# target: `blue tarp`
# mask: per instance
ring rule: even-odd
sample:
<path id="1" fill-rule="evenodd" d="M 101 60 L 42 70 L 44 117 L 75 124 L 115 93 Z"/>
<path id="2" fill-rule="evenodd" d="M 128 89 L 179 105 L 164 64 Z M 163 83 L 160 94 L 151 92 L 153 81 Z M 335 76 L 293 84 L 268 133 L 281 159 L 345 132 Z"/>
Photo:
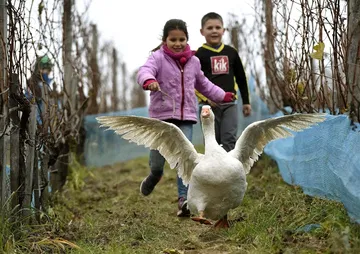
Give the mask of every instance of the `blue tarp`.
<path id="1" fill-rule="evenodd" d="M 360 137 L 359 126 L 351 126 L 348 117 L 343 115 L 337 116 L 328 115 L 326 121 L 311 129 L 298 133 L 293 137 L 274 141 L 268 144 L 265 148 L 264 152 L 274 159 L 278 165 L 283 179 L 289 184 L 301 186 L 304 192 L 308 195 L 322 197 L 342 202 L 347 210 L 351 218 L 360 223 L 360 155 L 359 151 L 360 145 Z"/>
<path id="2" fill-rule="evenodd" d="M 99 124 L 95 118 L 99 115 L 88 115 L 85 119 L 86 140 L 85 141 L 85 162 L 87 166 L 92 166 L 97 167 L 106 165 L 110 165 L 115 163 L 124 161 L 147 155 L 149 151 L 148 149 L 129 142 L 123 139 L 112 131 L 105 131 L 105 128 L 99 128 Z M 123 115 L 127 115 L 148 116 L 147 112 L 147 108 L 139 108 L 129 111 L 116 112 L 102 115 L 110 115 L 114 116 Z"/>

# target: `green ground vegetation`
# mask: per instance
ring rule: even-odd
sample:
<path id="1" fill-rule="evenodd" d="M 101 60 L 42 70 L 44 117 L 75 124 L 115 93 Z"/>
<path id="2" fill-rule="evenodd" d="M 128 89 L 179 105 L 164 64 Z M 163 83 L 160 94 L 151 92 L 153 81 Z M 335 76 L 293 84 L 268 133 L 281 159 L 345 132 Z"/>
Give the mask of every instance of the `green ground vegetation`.
<path id="1" fill-rule="evenodd" d="M 274 162 L 264 155 L 255 165 L 248 179 L 248 189 L 242 205 L 230 212 L 231 228 L 226 230 L 216 230 L 209 226 L 198 224 L 187 218 L 176 218 L 177 207 L 176 174 L 174 170 L 166 168 L 164 177 L 150 196 L 144 197 L 139 194 L 139 184 L 148 172 L 148 161 L 146 157 L 115 165 L 90 170 L 77 165 L 63 192 L 54 201 L 56 205 L 51 209 L 48 215 L 51 227 L 48 226 L 49 239 L 67 240 L 67 243 L 40 246 L 36 252 L 46 251 L 51 247 L 52 252 L 69 253 L 211 253 L 360 253 L 360 225 L 351 222 L 342 204 L 305 195 L 299 187 L 287 185 L 282 179 Z"/>

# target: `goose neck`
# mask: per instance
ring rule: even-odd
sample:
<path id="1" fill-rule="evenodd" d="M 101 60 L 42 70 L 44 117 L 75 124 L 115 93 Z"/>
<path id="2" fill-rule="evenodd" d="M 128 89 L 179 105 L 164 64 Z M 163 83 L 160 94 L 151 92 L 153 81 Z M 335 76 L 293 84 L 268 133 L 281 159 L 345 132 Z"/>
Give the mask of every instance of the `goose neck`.
<path id="1" fill-rule="evenodd" d="M 205 144 L 205 146 L 210 146 L 216 144 L 217 144 L 215 136 L 215 129 L 213 125 L 203 123 L 202 127 L 203 131 L 204 138 Z"/>

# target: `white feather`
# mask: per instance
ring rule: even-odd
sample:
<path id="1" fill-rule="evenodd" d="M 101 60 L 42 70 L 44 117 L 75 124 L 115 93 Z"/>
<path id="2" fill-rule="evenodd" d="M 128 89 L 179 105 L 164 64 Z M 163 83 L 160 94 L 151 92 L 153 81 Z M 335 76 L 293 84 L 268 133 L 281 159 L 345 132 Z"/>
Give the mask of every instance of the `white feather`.
<path id="1" fill-rule="evenodd" d="M 135 116 L 104 116 L 96 118 L 101 125 L 100 127 L 107 127 L 112 130 L 113 130 L 123 138 L 140 145 L 158 150 L 164 157 L 169 164 L 171 168 L 176 168 L 179 176 L 183 179 L 184 184 L 187 184 L 190 180 L 192 171 L 197 164 L 201 155 L 197 153 L 193 145 L 176 125 L 155 119 Z"/>
<path id="2" fill-rule="evenodd" d="M 289 137 L 294 135 L 289 130 L 296 132 L 298 132 L 324 121 L 326 114 L 293 114 L 290 115 L 258 121 L 251 124 L 244 130 L 237 141 L 234 149 L 228 153 L 239 160 L 240 160 L 243 165 L 245 172 L 249 173 L 254 161 L 257 161 L 260 155 L 261 155 L 266 144 L 273 140 Z"/>

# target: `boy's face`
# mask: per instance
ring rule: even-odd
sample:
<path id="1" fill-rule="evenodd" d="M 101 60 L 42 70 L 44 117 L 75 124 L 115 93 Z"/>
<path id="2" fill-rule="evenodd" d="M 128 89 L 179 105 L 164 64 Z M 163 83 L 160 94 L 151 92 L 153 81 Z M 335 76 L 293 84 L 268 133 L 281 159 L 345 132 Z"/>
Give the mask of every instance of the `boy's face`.
<path id="1" fill-rule="evenodd" d="M 200 31 L 203 36 L 205 37 L 206 43 L 210 45 L 211 46 L 217 46 L 221 43 L 222 39 L 222 37 L 224 34 L 225 30 L 221 21 L 217 19 L 211 19 L 207 20 Z"/>

